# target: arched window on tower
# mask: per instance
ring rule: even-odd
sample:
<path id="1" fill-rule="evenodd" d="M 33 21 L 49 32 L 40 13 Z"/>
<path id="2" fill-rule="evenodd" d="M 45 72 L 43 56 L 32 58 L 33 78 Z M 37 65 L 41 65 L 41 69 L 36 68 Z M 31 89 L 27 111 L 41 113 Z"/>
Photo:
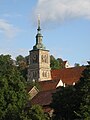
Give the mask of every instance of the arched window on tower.
<path id="1" fill-rule="evenodd" d="M 41 62 L 43 62 L 43 55 L 41 55 Z"/>
<path id="2" fill-rule="evenodd" d="M 37 72 L 35 71 L 33 71 L 33 78 L 36 78 L 37 76 Z"/>
<path id="3" fill-rule="evenodd" d="M 42 77 L 44 77 L 44 70 L 42 73 Z"/>
<path id="4" fill-rule="evenodd" d="M 48 63 L 48 54 L 46 57 L 46 63 Z"/>
<path id="5" fill-rule="evenodd" d="M 45 62 L 44 60 L 45 64 L 47 62 L 47 58 L 45 54 L 44 58 Z"/>

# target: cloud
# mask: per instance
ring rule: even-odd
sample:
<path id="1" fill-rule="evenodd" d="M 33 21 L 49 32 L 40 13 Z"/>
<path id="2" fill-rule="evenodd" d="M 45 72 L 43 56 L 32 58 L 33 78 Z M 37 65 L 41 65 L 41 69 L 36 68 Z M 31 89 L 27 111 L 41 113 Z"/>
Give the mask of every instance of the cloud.
<path id="1" fill-rule="evenodd" d="M 90 19 L 90 0 L 38 0 L 38 1 L 35 11 L 35 15 L 40 14 L 41 19 L 43 23 L 46 22 L 58 22 L 62 23 L 62 22 L 70 19 L 81 18 L 81 17 L 86 19 Z"/>
<path id="2" fill-rule="evenodd" d="M 7 38 L 11 39 L 16 36 L 17 32 L 20 32 L 20 30 L 21 29 L 17 28 L 11 24 L 6 21 L 7 20 L 1 19 L 0 20 L 0 30 L 1 32 L 0 33 L 4 33 Z"/>
<path id="3" fill-rule="evenodd" d="M 18 13 L 14 14 L 13 14 L 6 13 L 2 15 L 3 17 L 8 18 L 13 18 L 22 17 L 23 15 Z"/>
<path id="4" fill-rule="evenodd" d="M 27 56 L 27 54 L 29 50 L 24 48 L 17 48 L 19 49 L 10 50 L 10 52 L 9 52 L 11 55 L 14 60 L 18 55 Z M 14 52 L 11 52 L 12 51 Z"/>

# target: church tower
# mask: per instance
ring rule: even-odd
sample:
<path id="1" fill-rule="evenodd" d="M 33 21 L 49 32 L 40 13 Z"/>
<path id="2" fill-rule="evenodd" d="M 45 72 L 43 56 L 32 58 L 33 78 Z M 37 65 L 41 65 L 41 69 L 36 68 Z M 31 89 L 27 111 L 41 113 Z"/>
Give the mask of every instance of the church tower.
<path id="1" fill-rule="evenodd" d="M 42 39 L 43 37 L 41 33 L 40 23 L 40 19 L 38 19 L 38 26 L 36 38 L 36 43 L 33 47 L 33 49 L 28 53 L 30 54 L 29 57 L 30 55 L 29 59 L 30 57 L 29 61 L 30 65 L 29 63 L 28 76 L 28 81 L 34 81 L 32 80 L 36 81 L 40 81 L 51 80 L 51 76 L 50 61 L 50 57 L 49 50 L 46 50 L 45 45 L 44 47 Z"/>

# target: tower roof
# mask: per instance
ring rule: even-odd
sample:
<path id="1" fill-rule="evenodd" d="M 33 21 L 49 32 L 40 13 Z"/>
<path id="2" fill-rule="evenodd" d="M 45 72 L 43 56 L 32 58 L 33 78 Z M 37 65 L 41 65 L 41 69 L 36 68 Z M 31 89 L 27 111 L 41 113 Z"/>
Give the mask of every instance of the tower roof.
<path id="1" fill-rule="evenodd" d="M 42 42 L 42 39 L 43 37 L 41 33 L 40 21 L 40 17 L 38 17 L 38 25 L 36 38 L 36 43 L 34 47 L 33 45 L 33 50 L 41 49 L 44 50 L 46 49 Z"/>

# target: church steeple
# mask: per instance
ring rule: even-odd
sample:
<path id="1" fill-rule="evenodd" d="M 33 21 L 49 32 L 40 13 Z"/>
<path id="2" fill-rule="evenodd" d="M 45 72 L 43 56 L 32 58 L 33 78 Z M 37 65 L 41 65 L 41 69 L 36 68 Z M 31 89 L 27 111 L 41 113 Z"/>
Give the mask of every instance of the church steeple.
<path id="1" fill-rule="evenodd" d="M 32 80 L 39 81 L 51 80 L 51 74 L 50 61 L 50 57 L 49 50 L 46 50 L 43 44 L 42 39 L 43 37 L 41 33 L 40 20 L 40 18 L 38 18 L 37 27 L 36 41 L 35 45 L 34 45 L 32 50 L 30 52 L 30 57 L 29 61 L 30 65 L 29 63 L 28 76 L 28 80 L 34 81 Z"/>
<path id="2" fill-rule="evenodd" d="M 45 50 L 46 49 L 43 44 L 42 41 L 43 36 L 42 36 L 41 32 L 40 23 L 40 17 L 38 17 L 38 25 L 36 38 L 36 43 L 34 47 L 33 45 L 33 50 L 41 49 Z"/>

